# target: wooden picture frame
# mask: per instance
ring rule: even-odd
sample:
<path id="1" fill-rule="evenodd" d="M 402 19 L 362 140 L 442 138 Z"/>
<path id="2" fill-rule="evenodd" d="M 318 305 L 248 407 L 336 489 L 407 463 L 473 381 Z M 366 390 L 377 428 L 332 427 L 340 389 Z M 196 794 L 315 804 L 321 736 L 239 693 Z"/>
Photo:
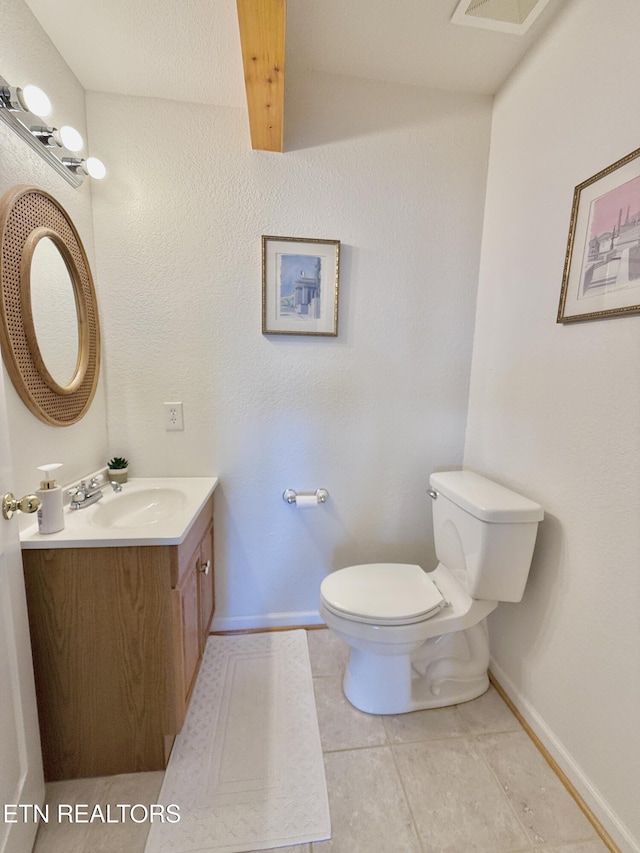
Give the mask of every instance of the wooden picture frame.
<path id="1" fill-rule="evenodd" d="M 640 147 L 575 187 L 557 321 L 564 323 L 623 316 L 640 312 Z"/>
<path id="2" fill-rule="evenodd" d="M 338 310 L 340 242 L 335 240 L 288 237 L 262 236 L 262 333 L 278 335 L 338 336 Z"/>

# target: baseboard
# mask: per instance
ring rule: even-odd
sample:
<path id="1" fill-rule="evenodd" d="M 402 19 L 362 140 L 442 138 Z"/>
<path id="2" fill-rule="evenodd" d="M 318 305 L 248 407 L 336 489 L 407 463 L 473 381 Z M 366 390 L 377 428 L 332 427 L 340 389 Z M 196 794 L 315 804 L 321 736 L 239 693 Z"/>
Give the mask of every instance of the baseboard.
<path id="1" fill-rule="evenodd" d="M 259 614 L 243 617 L 222 617 L 214 616 L 210 629 L 210 633 L 236 633 L 254 631 L 263 631 L 286 628 L 299 628 L 315 626 L 323 626 L 324 624 L 317 610 L 315 611 L 305 611 Z"/>
<path id="2" fill-rule="evenodd" d="M 315 624 L 313 625 L 299 625 L 281 626 L 265 628 L 257 628 L 226 630 L 210 630 L 208 635 L 219 636 L 239 635 L 248 634 L 265 633 L 282 632 L 300 630 L 304 630 L 308 631 L 326 629 L 326 624 Z"/>
<path id="3" fill-rule="evenodd" d="M 490 680 L 517 718 L 536 746 L 574 799 L 604 843 L 612 853 L 640 853 L 640 847 L 626 827 L 618 818 L 604 799 L 532 706 L 519 692 L 511 680 L 496 662 L 492 658 L 489 672 Z"/>

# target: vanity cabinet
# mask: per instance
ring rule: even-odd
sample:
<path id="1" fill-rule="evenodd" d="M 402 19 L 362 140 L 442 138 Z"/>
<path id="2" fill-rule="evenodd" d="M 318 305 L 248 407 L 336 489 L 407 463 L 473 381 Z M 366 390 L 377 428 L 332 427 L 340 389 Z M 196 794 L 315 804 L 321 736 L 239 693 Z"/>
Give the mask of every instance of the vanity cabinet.
<path id="1" fill-rule="evenodd" d="M 153 545 L 129 547 L 65 548 L 23 550 L 23 558 L 45 776 L 47 781 L 164 769 L 174 740 L 182 725 L 199 668 L 214 609 L 213 532 L 213 496 L 210 497 L 192 524 L 183 542 L 178 545 Z"/>

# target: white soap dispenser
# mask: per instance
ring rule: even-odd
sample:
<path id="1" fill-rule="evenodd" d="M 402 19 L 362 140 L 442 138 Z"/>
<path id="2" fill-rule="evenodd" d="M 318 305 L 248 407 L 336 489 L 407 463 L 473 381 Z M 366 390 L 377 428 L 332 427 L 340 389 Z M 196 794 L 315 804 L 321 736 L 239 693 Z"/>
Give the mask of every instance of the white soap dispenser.
<path id="1" fill-rule="evenodd" d="M 43 478 L 40 485 L 40 489 L 36 490 L 36 494 L 40 501 L 40 506 L 37 511 L 38 531 L 42 534 L 48 534 L 60 531 L 64 528 L 63 499 L 61 487 L 56 484 L 53 475 L 58 468 L 62 467 L 62 463 L 54 463 L 37 467 L 43 473 Z"/>

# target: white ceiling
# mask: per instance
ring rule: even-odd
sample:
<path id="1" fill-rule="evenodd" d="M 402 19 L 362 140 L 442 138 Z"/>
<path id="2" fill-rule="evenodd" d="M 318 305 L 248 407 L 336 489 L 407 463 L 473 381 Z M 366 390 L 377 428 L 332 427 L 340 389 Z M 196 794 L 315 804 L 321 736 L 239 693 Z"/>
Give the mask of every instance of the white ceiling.
<path id="1" fill-rule="evenodd" d="M 25 1 L 86 90 L 184 100 L 230 106 L 244 106 L 245 98 L 235 0 L 32 0 Z M 301 69 L 432 88 L 494 94 L 518 62 L 568 1 L 551 0 L 526 35 L 515 35 L 451 24 L 450 18 L 459 0 L 288 0 L 286 73 L 289 77 Z"/>

